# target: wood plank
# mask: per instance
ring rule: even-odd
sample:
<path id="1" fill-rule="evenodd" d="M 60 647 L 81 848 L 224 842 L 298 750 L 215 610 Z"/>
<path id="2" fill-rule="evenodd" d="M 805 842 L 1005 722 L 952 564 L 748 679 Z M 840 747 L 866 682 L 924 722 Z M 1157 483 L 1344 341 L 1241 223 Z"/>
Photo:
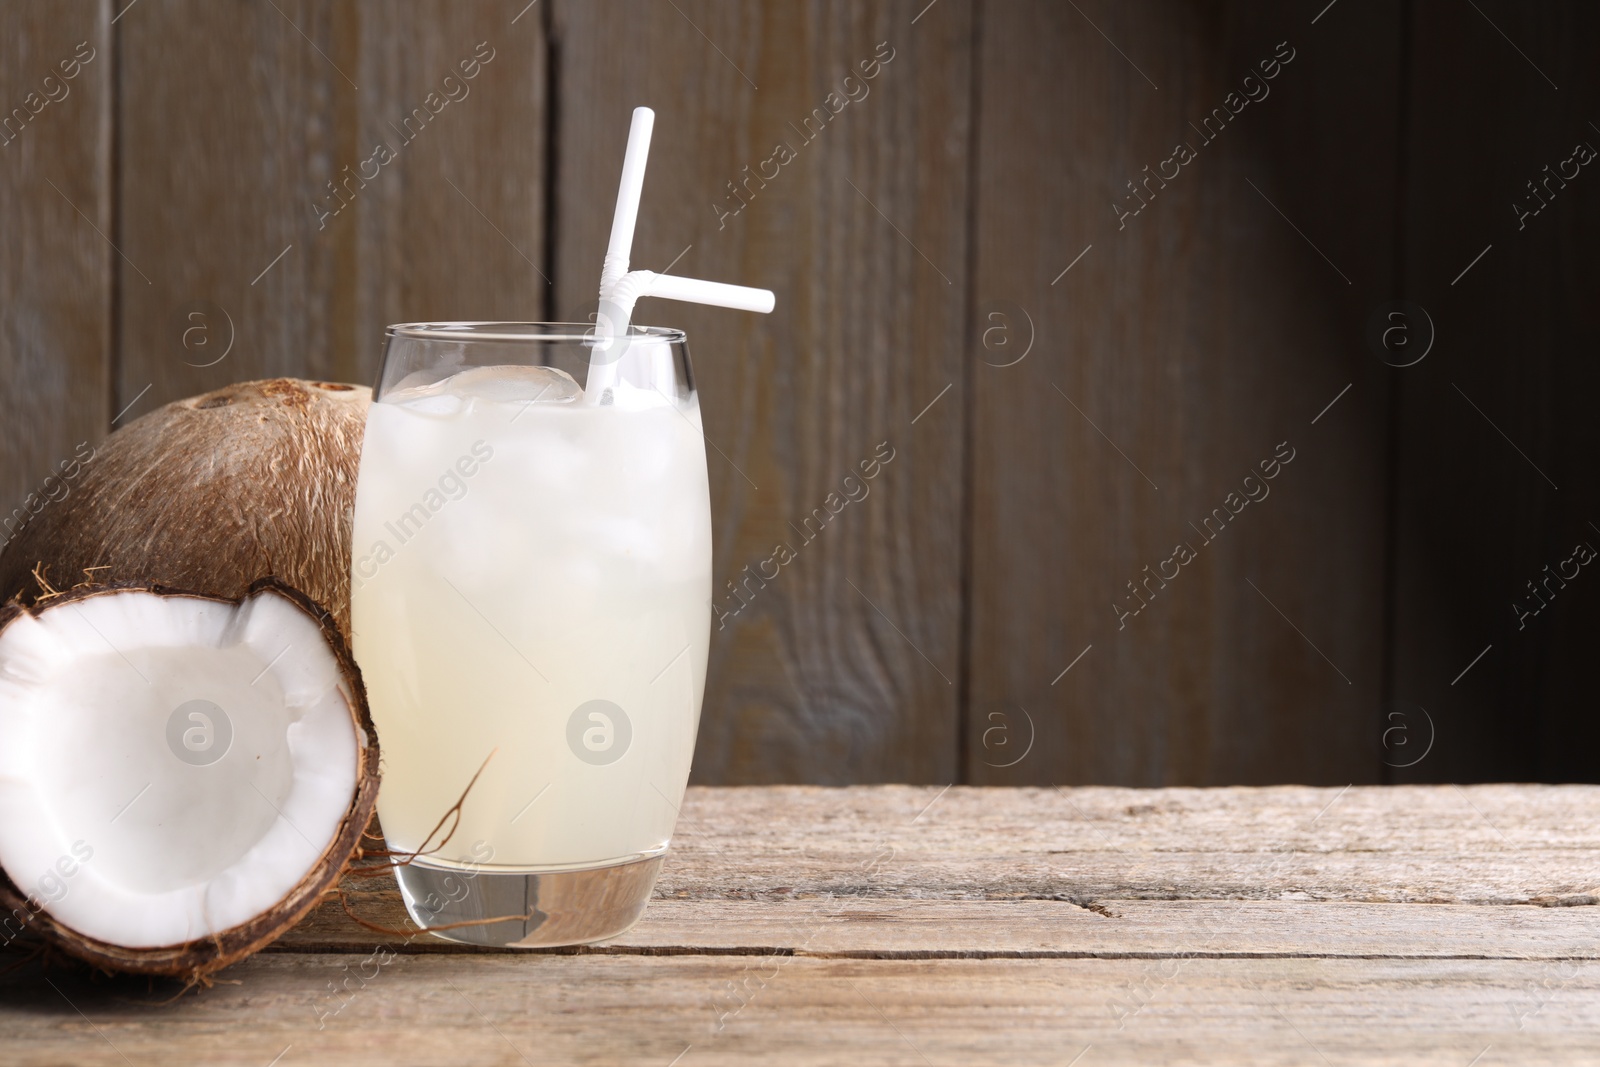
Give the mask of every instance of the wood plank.
<path id="1" fill-rule="evenodd" d="M 336 34 L 331 5 L 308 2 L 200 8 L 174 0 L 143 0 L 120 20 L 122 64 L 119 109 L 121 169 L 119 207 L 125 249 L 145 277 L 121 265 L 126 303 L 120 326 L 119 400 L 140 399 L 133 417 L 171 400 L 242 380 L 283 375 L 341 380 L 356 371 L 352 360 L 335 350 L 335 293 L 340 275 L 353 267 L 351 228 L 335 229 L 329 241 L 318 241 L 312 199 L 333 170 L 354 161 L 356 90 L 344 77 L 358 75 L 350 24 Z M 335 241 L 344 238 L 343 272 Z M 305 171 L 314 159 L 320 172 Z"/>
<path id="2" fill-rule="evenodd" d="M 1087 907 L 1064 901 L 913 900 L 820 897 L 771 901 L 655 900 L 638 926 L 624 935 L 571 953 L 676 955 L 705 954 L 890 959 L 961 958 L 1231 958 L 1237 957 L 1565 959 L 1593 955 L 1600 940 L 1600 909 L 1332 902 L 1100 900 Z M 357 952 L 381 945 L 409 953 L 474 953 L 482 950 L 423 934 L 403 938 L 380 935 L 351 922 L 327 904 L 269 949 L 276 952 Z M 352 896 L 361 917 L 400 929 L 409 928 L 396 890 Z"/>
<path id="3" fill-rule="evenodd" d="M 1024 789 L 877 787 L 830 789 L 811 787 L 691 788 L 652 906 L 639 927 L 610 945 L 620 952 L 678 947 L 723 951 L 742 946 L 801 948 L 839 913 L 861 943 L 897 949 L 1075 951 L 1085 944 L 1128 952 L 1148 939 L 1182 944 L 1198 930 L 1224 938 L 1232 951 L 1376 953 L 1372 940 L 1396 939 L 1396 955 L 1458 952 L 1526 939 L 1529 955 L 1564 938 L 1590 939 L 1600 903 L 1600 836 L 1591 819 L 1600 789 L 1539 786 L 1169 789 L 1156 792 L 1120 788 Z M 429 938 L 384 938 L 354 925 L 331 900 L 285 939 L 283 947 L 319 950 L 402 941 L 413 951 L 455 951 Z M 398 930 L 409 928 L 391 880 L 346 881 L 350 904 L 361 917 Z M 1416 906 L 1446 903 L 1487 906 L 1454 912 Z M 1342 905 L 1337 914 L 1296 908 L 1311 903 Z M 987 901 L 1022 909 L 988 913 Z M 1188 902 L 1189 912 L 1155 903 Z"/>
<path id="4" fill-rule="evenodd" d="M 0 233 L 0 299 L 7 311 L 0 319 L 0 545 L 9 539 L 26 519 L 73 489 L 67 473 L 77 473 L 115 414 L 110 405 L 113 227 L 111 212 L 111 57 L 108 4 L 101 0 L 26 0 L 0 9 Z M 0 590 L 1 599 L 17 590 Z"/>
<path id="5" fill-rule="evenodd" d="M 946 0 L 912 25 L 924 3 L 787 5 L 683 0 L 675 4 L 555 3 L 553 32 L 560 77 L 556 194 L 556 307 L 577 320 L 591 314 L 630 109 L 648 103 L 659 113 L 633 257 L 634 266 L 770 287 L 778 296 L 770 319 L 685 305 L 645 305 L 641 319 L 686 327 L 698 369 L 712 482 L 718 612 L 726 628 L 716 628 L 694 772 L 701 782 L 951 780 L 955 777 L 959 663 L 963 416 L 959 382 L 966 250 L 966 161 L 970 147 L 970 5 Z M 870 482 L 858 478 L 883 441 L 894 457 Z M 795 158 L 748 180 L 783 143 Z M 818 107 L 838 109 L 809 136 L 799 128 Z M 875 61 L 884 44 L 874 79 L 862 81 L 858 65 Z M 782 544 L 796 557 L 762 566 Z M 748 181 L 739 200 L 729 183 Z"/>
<path id="6" fill-rule="evenodd" d="M 1490 1049 L 1506 1062 L 1585 1063 L 1600 1035 L 1600 908 L 1365 902 L 1318 865 L 1331 858 L 1379 857 L 1356 892 L 1409 899 L 1436 883 L 1461 900 L 1481 890 L 1485 860 L 1509 856 L 1502 882 L 1594 868 L 1596 787 L 1519 786 L 1172 790 L 881 787 L 691 788 L 685 806 L 684 839 L 642 924 L 611 943 L 554 953 L 430 951 L 336 928 L 325 909 L 276 948 L 227 971 L 214 987 L 169 1002 L 173 989 L 29 964 L 0 976 L 0 1020 L 9 1062 L 144 1063 L 183 1057 L 217 1063 L 320 1062 L 798 1062 L 1069 1062 L 1091 1045 L 1095 1063 L 1469 1063 Z M 1253 894 L 1265 899 L 1147 899 L 1145 863 L 1239 871 L 1284 845 L 1302 849 L 1309 868 L 1262 869 L 1253 890 L 1191 872 L 1166 894 Z M 1128 892 L 1095 900 L 1007 898 L 1039 863 L 1057 859 L 1121 877 Z M 380 888 L 358 902 L 378 917 L 397 902 Z"/>
<path id="7" fill-rule="evenodd" d="M 1081 901 L 1130 897 L 1278 899 L 1288 894 L 1349 901 L 1511 903 L 1582 897 L 1600 885 L 1594 851 L 1600 843 L 1591 815 L 1600 793 L 1590 788 L 1532 786 L 1170 789 L 1156 791 L 1103 787 L 1065 789 L 931 788 L 886 787 L 691 789 L 658 893 L 666 898 L 774 898 L 801 892 L 908 898 L 1009 899 L 1062 896 Z"/>
<path id="8" fill-rule="evenodd" d="M 1128 785 L 1377 781 L 1383 664 L 1387 371 L 1358 341 L 1371 310 L 1392 288 L 1400 21 L 1394 8 L 1347 5 L 1310 24 L 1313 12 L 1240 3 L 1198 5 L 1154 0 L 1136 4 L 991 3 L 983 6 L 971 379 L 974 399 L 970 779 L 978 783 L 1111 782 Z M 1200 131 L 1206 116 L 1247 90 L 1258 95 L 1220 133 Z M 1270 482 L 1243 483 L 1280 445 L 1295 458 Z M 1195 153 L 1191 162 L 1161 166 L 1181 141 Z M 1260 81 L 1260 62 L 1278 63 L 1273 80 Z M 1179 543 L 1193 550 L 1190 563 L 1173 557 Z"/>
<path id="9" fill-rule="evenodd" d="M 545 199 L 548 69 L 545 21 L 540 10 L 493 0 L 430 0 L 398 6 L 374 3 L 361 8 L 361 158 L 382 141 L 403 154 L 395 181 L 372 182 L 355 220 L 359 226 L 359 276 L 354 282 L 350 351 L 359 356 L 358 382 L 375 380 L 385 325 L 398 322 L 442 320 L 535 321 L 548 316 Z M 449 102 L 420 133 L 410 133 L 402 122 L 434 92 Z M 462 78 L 463 61 L 477 76 Z"/>
<path id="10" fill-rule="evenodd" d="M 538 317 L 545 307 L 538 271 L 542 249 L 545 61 L 542 23 L 536 16 L 516 22 L 504 4 L 427 2 L 393 7 L 306 0 L 240 7 L 145 0 L 122 20 L 124 67 L 121 209 L 128 253 L 150 279 L 149 285 L 124 267 L 123 364 L 118 393 L 130 399 L 149 385 L 139 410 L 238 380 L 279 375 L 374 381 L 386 323 L 427 318 Z M 485 146 L 493 146 L 493 167 L 479 165 Z"/>
<path id="11" fill-rule="evenodd" d="M 1427 760 L 1395 773 L 1403 781 L 1505 779 L 1596 781 L 1592 654 L 1600 628 L 1600 584 L 1569 560 L 1580 541 L 1600 550 L 1600 494 L 1589 461 L 1600 442 L 1589 399 L 1600 387 L 1600 373 L 1589 358 L 1599 324 L 1594 298 L 1600 275 L 1592 250 L 1600 234 L 1600 180 L 1587 165 L 1567 184 L 1557 175 L 1546 192 L 1549 205 L 1521 221 L 1511 205 L 1540 208 L 1526 183 L 1541 181 L 1582 143 L 1600 150 L 1600 121 L 1589 107 L 1600 84 L 1593 57 L 1600 15 L 1593 5 L 1527 5 L 1483 1 L 1476 9 L 1426 1 L 1415 6 L 1406 289 L 1432 316 L 1439 340 L 1435 356 L 1403 371 L 1399 509 L 1396 696 L 1427 710 L 1437 738 Z"/>
<path id="12" fill-rule="evenodd" d="M 209 1063 L 261 1066 L 282 1055 L 281 1063 L 674 1063 L 1070 1063 L 1146 1064 L 1156 1062 L 1259 1064 L 1351 1063 L 1464 1065 L 1490 1047 L 1500 1063 L 1589 1063 L 1600 1028 L 1600 963 L 1585 961 L 1381 960 L 752 960 L 709 957 L 393 957 L 278 955 L 259 957 L 230 972 L 231 982 L 157 1008 L 171 994 L 131 982 L 92 983 L 57 974 L 54 989 L 33 978 L 0 978 L 9 1063 L 170 1063 L 175 1049 Z"/>

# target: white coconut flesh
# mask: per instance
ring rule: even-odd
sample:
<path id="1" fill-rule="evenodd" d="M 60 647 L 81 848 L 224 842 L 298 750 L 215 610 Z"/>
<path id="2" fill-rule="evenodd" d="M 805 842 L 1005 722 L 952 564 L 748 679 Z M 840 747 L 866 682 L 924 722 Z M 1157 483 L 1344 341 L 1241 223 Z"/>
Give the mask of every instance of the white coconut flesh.
<path id="1" fill-rule="evenodd" d="M 15 885 L 61 923 L 90 938 L 131 949 L 178 945 L 248 922 L 279 903 L 319 862 L 352 805 L 365 737 L 352 714 L 347 680 L 317 621 L 290 599 L 267 588 L 237 604 L 189 596 L 123 590 L 62 601 L 17 618 L 0 633 L 0 864 Z"/>

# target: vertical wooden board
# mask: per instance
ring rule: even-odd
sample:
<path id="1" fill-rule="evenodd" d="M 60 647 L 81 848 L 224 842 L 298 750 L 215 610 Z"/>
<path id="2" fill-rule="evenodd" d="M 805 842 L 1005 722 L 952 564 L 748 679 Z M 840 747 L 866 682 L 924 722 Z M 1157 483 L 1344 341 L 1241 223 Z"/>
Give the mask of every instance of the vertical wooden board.
<path id="1" fill-rule="evenodd" d="M 130 418 L 177 398 L 242 380 L 279 375 L 342 379 L 355 375 L 353 353 L 338 350 L 336 288 L 353 272 L 355 243 L 349 226 L 319 233 L 310 207 L 325 178 L 352 156 L 358 101 L 354 11 L 310 0 L 272 4 L 225 3 L 198 5 L 177 0 L 142 0 L 119 20 L 122 71 L 118 105 L 120 148 L 119 224 L 129 262 L 119 263 L 122 295 L 118 400 L 125 404 L 138 399 Z"/>
<path id="2" fill-rule="evenodd" d="M 143 273 L 124 273 L 123 360 L 119 393 L 129 399 L 151 384 L 140 409 L 234 381 L 279 374 L 369 382 L 375 378 L 386 323 L 426 318 L 535 317 L 542 313 L 544 63 L 542 23 L 502 4 L 433 2 L 399 7 L 302 0 L 298 3 L 197 5 L 166 0 L 145 0 L 122 20 L 124 59 L 121 208 L 128 255 Z"/>
<path id="3" fill-rule="evenodd" d="M 0 545 L 9 539 L 24 520 L 72 490 L 70 479 L 63 479 L 105 432 L 112 415 L 109 392 L 112 291 L 110 94 L 113 62 L 108 25 L 111 14 L 104 0 L 30 1 L 0 7 L 0 287 L 5 313 L 0 318 Z"/>
<path id="4" fill-rule="evenodd" d="M 1375 781 L 1383 673 L 1387 377 L 1363 341 L 1365 322 L 1392 286 L 1399 26 L 1395 13 L 1348 4 L 1317 17 L 1319 6 L 1151 2 L 1135 4 L 983 4 L 971 378 L 974 400 L 970 775 L 976 783 L 1113 782 L 1126 785 Z M 1280 452 L 1294 457 L 1268 482 L 1257 468 Z M 1291 54 L 1266 81 L 1257 66 Z M 1215 108 L 1238 114 L 1201 129 Z"/>
<path id="5" fill-rule="evenodd" d="M 367 382 L 375 373 L 385 326 L 396 322 L 440 320 L 534 321 L 547 315 L 545 199 L 547 55 L 541 10 L 507 2 L 432 0 L 400 7 L 376 1 L 361 7 L 362 105 L 356 158 L 368 159 L 380 144 L 394 152 L 395 179 L 378 178 L 361 191 L 354 338 Z"/>
<path id="6" fill-rule="evenodd" d="M 794 5 L 680 1 L 661 5 L 557 3 L 552 41 L 557 69 L 556 307 L 570 319 L 589 316 L 609 226 L 630 110 L 648 103 L 659 115 L 633 255 L 633 266 L 772 288 L 778 307 L 772 317 L 646 301 L 637 319 L 686 327 L 696 362 L 712 481 L 717 620 L 694 774 L 701 782 L 952 780 L 957 772 L 963 409 L 959 362 L 964 316 L 971 9 L 961 0 L 946 0 L 917 18 L 923 3 Z M 881 446 L 893 459 L 859 481 Z M 829 515 L 830 493 L 861 497 Z M 780 544 L 794 559 L 769 563 Z"/>
<path id="7" fill-rule="evenodd" d="M 1600 444 L 1592 409 L 1600 378 L 1592 358 L 1600 332 L 1594 243 L 1600 236 L 1600 166 L 1568 164 L 1566 181 L 1558 173 L 1579 142 L 1600 150 L 1593 53 L 1600 38 L 1600 14 L 1588 5 L 1519 5 L 1481 0 L 1477 9 L 1427 1 L 1416 5 L 1406 240 L 1407 290 L 1433 317 L 1438 337 L 1433 355 L 1402 375 L 1396 695 L 1428 709 L 1437 734 L 1429 758 L 1396 775 L 1405 780 L 1596 780 L 1593 651 L 1600 628 L 1600 580 L 1589 566 L 1568 565 L 1568 581 L 1558 573 L 1579 542 L 1600 548 L 1600 503 L 1592 458 Z M 1547 165 L 1556 177 L 1536 200 L 1526 183 L 1545 180 Z M 1527 583 L 1540 583 L 1543 608 Z"/>

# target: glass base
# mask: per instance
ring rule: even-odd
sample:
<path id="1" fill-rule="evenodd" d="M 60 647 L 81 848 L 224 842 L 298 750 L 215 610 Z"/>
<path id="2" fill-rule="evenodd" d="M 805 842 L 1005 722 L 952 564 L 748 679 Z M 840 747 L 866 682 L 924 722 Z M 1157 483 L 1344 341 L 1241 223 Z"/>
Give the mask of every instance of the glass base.
<path id="1" fill-rule="evenodd" d="M 603 867 L 543 872 L 509 872 L 487 868 L 472 870 L 432 866 L 419 859 L 394 870 L 411 920 L 444 940 L 480 946 L 532 948 L 586 944 L 619 935 L 632 927 L 640 918 L 649 899 L 665 853 Z M 433 932 L 432 928 L 504 916 L 515 918 Z"/>

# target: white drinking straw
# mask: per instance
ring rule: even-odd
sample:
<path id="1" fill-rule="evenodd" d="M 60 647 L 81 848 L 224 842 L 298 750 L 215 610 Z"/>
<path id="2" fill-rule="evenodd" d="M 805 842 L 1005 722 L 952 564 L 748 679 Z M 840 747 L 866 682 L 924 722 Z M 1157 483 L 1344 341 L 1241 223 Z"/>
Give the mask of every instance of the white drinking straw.
<path id="1" fill-rule="evenodd" d="M 600 295 L 603 300 L 609 292 L 627 273 L 655 118 L 653 110 L 639 106 L 633 111 L 609 241 L 603 263 L 600 285 Z"/>
<path id="2" fill-rule="evenodd" d="M 646 296 L 683 302 L 692 302 L 760 313 L 770 313 L 774 308 L 776 296 L 769 290 L 660 274 L 645 269 L 628 273 L 613 291 L 613 300 L 620 306 L 631 312 L 632 305 L 638 298 Z"/>
<path id="3" fill-rule="evenodd" d="M 602 268 L 594 344 L 584 393 L 586 403 L 599 405 L 617 380 L 617 369 L 626 343 L 631 317 L 637 300 L 646 296 L 766 313 L 772 312 L 776 298 L 772 291 L 628 269 L 654 121 L 654 111 L 640 106 L 633 113 L 610 236 Z"/>

